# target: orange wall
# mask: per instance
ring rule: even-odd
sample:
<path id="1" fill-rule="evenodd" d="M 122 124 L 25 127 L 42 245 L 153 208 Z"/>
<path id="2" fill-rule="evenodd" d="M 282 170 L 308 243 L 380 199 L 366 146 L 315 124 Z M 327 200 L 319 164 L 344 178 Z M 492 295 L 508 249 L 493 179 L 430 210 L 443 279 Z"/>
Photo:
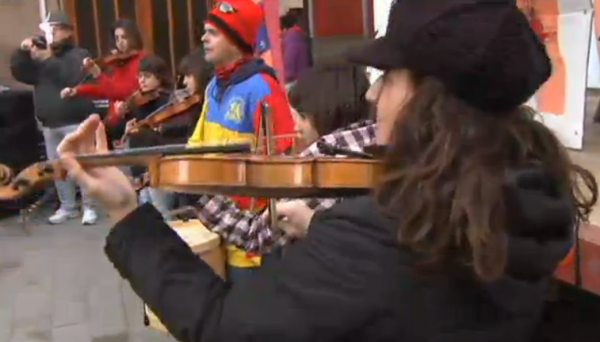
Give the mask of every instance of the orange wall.
<path id="1" fill-rule="evenodd" d="M 363 9 L 362 0 L 312 0 L 312 9 L 314 28 L 313 35 L 319 37 L 341 35 L 363 35 Z"/>

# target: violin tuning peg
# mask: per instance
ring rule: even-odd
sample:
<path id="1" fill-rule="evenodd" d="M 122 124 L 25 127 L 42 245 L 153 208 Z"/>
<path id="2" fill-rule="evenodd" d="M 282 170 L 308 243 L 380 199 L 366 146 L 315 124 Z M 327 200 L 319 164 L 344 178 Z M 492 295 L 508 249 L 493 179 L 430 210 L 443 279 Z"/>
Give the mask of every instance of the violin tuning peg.
<path id="1" fill-rule="evenodd" d="M 45 174 L 54 173 L 55 170 L 53 165 L 49 163 L 44 163 L 41 168 L 41 172 Z"/>

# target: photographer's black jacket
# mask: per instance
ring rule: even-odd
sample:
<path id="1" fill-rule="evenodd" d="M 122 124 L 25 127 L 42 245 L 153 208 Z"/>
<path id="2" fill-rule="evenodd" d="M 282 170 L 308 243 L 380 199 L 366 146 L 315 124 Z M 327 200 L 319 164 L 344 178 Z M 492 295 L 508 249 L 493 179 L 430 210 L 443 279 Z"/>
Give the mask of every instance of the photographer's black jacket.
<path id="1" fill-rule="evenodd" d="M 53 56 L 43 61 L 37 61 L 31 58 L 30 52 L 19 49 L 14 52 L 11 58 L 11 73 L 17 81 L 34 86 L 35 94 L 34 101 L 36 116 L 43 126 L 51 128 L 77 124 L 82 121 L 94 111 L 93 103 L 88 98 L 76 96 L 64 99 L 60 97 L 61 90 L 67 87 L 74 87 L 85 77 L 82 67 L 82 61 L 90 55 L 86 50 L 75 46 L 72 40 L 68 40 L 51 45 Z"/>

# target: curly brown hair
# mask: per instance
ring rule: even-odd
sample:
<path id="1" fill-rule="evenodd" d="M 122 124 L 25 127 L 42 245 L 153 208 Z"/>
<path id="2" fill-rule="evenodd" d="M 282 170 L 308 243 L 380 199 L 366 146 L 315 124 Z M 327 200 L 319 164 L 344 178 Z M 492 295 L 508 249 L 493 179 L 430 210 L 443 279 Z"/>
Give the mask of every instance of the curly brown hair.
<path id="1" fill-rule="evenodd" d="M 503 274 L 507 263 L 506 208 L 504 188 L 508 169 L 539 165 L 555 179 L 560 191 L 571 196 L 576 212 L 576 224 L 587 222 L 592 208 L 598 197 L 598 188 L 594 176 L 587 170 L 573 163 L 567 151 L 550 129 L 536 119 L 536 112 L 526 105 L 504 113 L 490 113 L 474 107 L 456 97 L 439 81 L 430 77 L 415 77 L 415 93 L 402 109 L 396 121 L 390 145 L 385 157 L 385 175 L 376 193 L 379 205 L 390 215 L 402 210 L 398 235 L 399 243 L 424 256 L 423 265 L 439 267 L 448 263 L 472 265 L 477 276 L 484 280 L 493 280 Z"/>

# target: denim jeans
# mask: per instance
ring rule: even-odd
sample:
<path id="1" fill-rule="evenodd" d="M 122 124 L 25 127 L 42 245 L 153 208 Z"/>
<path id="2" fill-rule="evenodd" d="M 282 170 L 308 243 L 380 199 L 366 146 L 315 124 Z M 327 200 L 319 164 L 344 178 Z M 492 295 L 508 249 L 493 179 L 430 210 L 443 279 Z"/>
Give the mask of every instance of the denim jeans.
<path id="1" fill-rule="evenodd" d="M 175 195 L 174 193 L 168 192 L 156 188 L 144 187 L 140 192 L 139 196 L 139 200 L 140 204 L 145 203 L 152 203 L 156 208 L 162 215 L 165 220 L 170 220 L 171 218 L 170 211 L 174 208 Z"/>
<path id="2" fill-rule="evenodd" d="M 235 283 L 245 278 L 249 278 L 259 267 L 249 267 L 245 268 L 233 267 L 228 265 L 227 270 L 227 280 L 232 283 Z"/>
<path id="3" fill-rule="evenodd" d="M 52 128 L 42 127 L 47 157 L 50 160 L 58 158 L 57 147 L 67 134 L 75 131 L 80 125 L 76 124 L 67 126 Z M 76 183 L 72 180 L 69 179 L 64 181 L 55 181 L 56 190 L 61 204 L 59 208 L 69 211 L 75 211 L 78 209 L 76 199 L 77 190 Z M 87 195 L 87 191 L 82 188 L 81 191 L 83 205 L 87 208 L 93 208 L 93 202 Z"/>

